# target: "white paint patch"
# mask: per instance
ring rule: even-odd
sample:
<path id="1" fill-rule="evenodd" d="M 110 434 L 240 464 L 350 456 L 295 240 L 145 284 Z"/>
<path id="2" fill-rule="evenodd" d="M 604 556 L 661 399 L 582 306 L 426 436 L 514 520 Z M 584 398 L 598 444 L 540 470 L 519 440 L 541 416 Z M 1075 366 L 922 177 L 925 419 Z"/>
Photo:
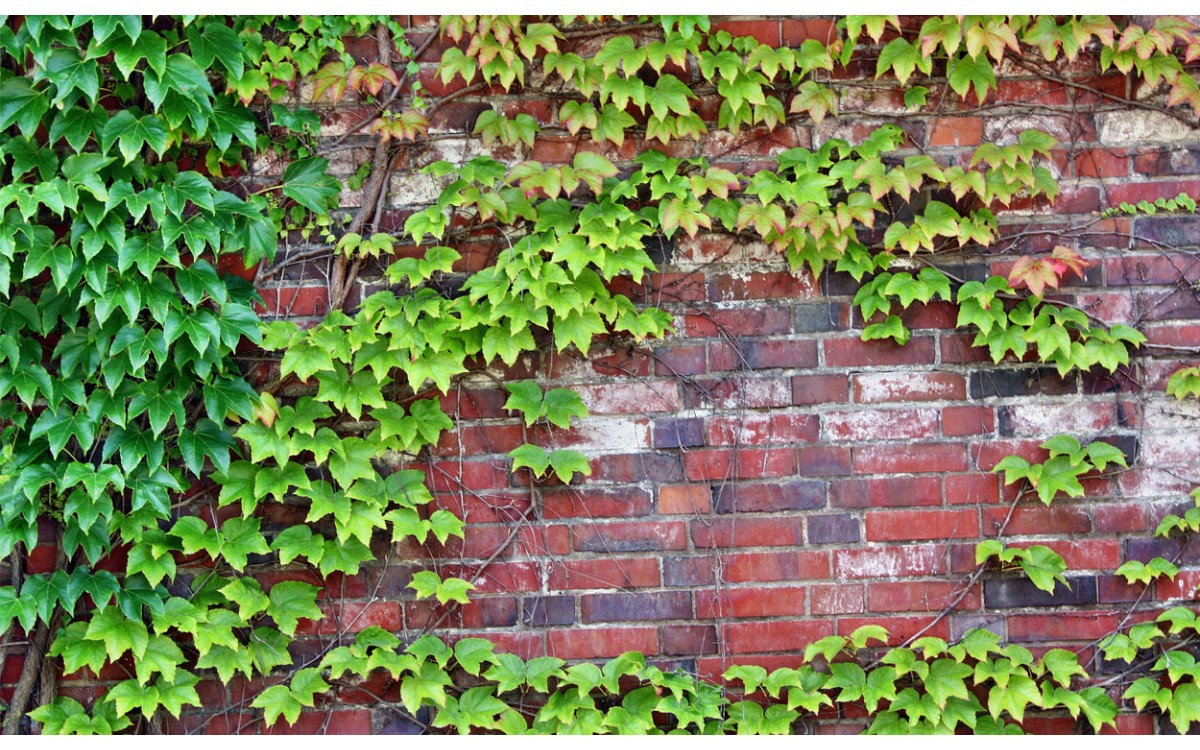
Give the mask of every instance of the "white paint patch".
<path id="1" fill-rule="evenodd" d="M 1047 436 L 1061 433 L 1082 434 L 1086 435 L 1110 428 L 1115 419 L 1114 408 L 1111 404 L 1091 404 L 1071 403 L 1050 405 L 1042 404 L 1024 404 L 1011 407 L 1012 428 L 1015 435 L 1024 436 Z"/>
<path id="2" fill-rule="evenodd" d="M 836 575 L 853 578 L 892 578 L 930 573 L 937 570 L 941 553 L 938 547 L 930 545 L 922 545 L 863 550 L 853 553 L 848 551 L 835 553 Z"/>
<path id="3" fill-rule="evenodd" d="M 1159 142 L 1170 141 L 1200 143 L 1200 133 L 1190 128 L 1185 124 L 1166 114 L 1150 111 L 1096 113 L 1099 142 L 1107 146 L 1134 144 L 1148 141 Z"/>
<path id="4" fill-rule="evenodd" d="M 1171 400 L 1153 400 L 1146 403 L 1143 408 L 1143 421 L 1147 433 L 1174 431 L 1194 431 L 1200 424 L 1200 400 L 1192 399 L 1185 399 L 1181 401 Z M 1191 433 L 1190 438 L 1195 440 L 1195 433 Z"/>
<path id="5" fill-rule="evenodd" d="M 590 418 L 578 422 L 575 428 L 575 432 L 580 441 L 572 446 L 578 450 L 589 453 L 625 453 L 651 445 L 649 423 L 644 420 L 622 419 L 598 419 Z"/>

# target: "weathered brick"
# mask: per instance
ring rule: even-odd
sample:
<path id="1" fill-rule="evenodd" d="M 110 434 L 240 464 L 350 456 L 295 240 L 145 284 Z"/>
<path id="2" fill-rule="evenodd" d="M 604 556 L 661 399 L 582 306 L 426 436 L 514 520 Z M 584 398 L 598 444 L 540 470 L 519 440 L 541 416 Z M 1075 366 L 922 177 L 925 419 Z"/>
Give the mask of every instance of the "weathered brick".
<path id="1" fill-rule="evenodd" d="M 857 446 L 852 449 L 854 472 L 860 474 L 891 474 L 963 471 L 968 469 L 967 446 L 961 443 L 910 443 L 900 446 Z"/>
<path id="2" fill-rule="evenodd" d="M 933 409 L 866 409 L 861 411 L 829 412 L 822 414 L 822 423 L 827 439 L 837 442 L 863 442 L 875 440 L 908 440 L 933 437 L 937 434 L 937 411 Z"/>
<path id="3" fill-rule="evenodd" d="M 900 373 L 865 373 L 852 376 L 855 401 L 862 403 L 932 401 L 950 400 L 964 400 L 966 393 L 965 381 L 962 376 L 954 373 L 934 373 L 902 372 Z"/>
<path id="4" fill-rule="evenodd" d="M 810 614 L 817 615 L 835 615 L 859 613 L 865 611 L 865 590 L 863 584 L 824 584 L 810 586 Z"/>
<path id="5" fill-rule="evenodd" d="M 792 510 L 811 510 L 825 506 L 826 483 L 818 480 L 796 479 L 779 483 L 759 482 L 734 482 L 717 485 L 713 490 L 714 508 L 718 513 L 770 512 Z"/>
<path id="6" fill-rule="evenodd" d="M 739 445 L 752 446 L 814 442 L 819 439 L 819 420 L 815 415 L 780 412 L 712 416 L 705 421 L 706 443 L 711 446 Z"/>
<path id="7" fill-rule="evenodd" d="M 679 521 L 652 524 L 634 523 L 587 524 L 572 527 L 575 549 L 580 551 L 595 552 L 629 552 L 685 549 L 686 545 L 686 525 Z"/>
<path id="8" fill-rule="evenodd" d="M 835 578 L 846 579 L 888 578 L 937 575 L 947 572 L 945 549 L 938 545 L 927 544 L 836 550 L 833 556 L 833 572 Z"/>

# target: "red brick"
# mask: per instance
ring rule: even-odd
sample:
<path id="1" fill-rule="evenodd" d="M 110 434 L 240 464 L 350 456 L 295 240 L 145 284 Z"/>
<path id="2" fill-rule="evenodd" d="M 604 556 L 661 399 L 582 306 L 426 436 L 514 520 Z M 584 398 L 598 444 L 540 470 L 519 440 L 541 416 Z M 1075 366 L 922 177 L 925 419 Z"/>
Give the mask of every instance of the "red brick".
<path id="1" fill-rule="evenodd" d="M 764 44 L 774 47 L 780 46 L 780 24 L 778 20 L 749 20 L 745 21 L 724 21 L 713 23 L 710 32 L 725 31 L 736 38 L 740 37 L 753 36 L 760 44 Z"/>
<path id="2" fill-rule="evenodd" d="M 637 588 L 656 587 L 662 583 L 657 558 L 609 558 L 604 559 L 570 560 L 552 564 L 549 583 L 552 590 L 580 590 L 604 588 Z"/>
<path id="3" fill-rule="evenodd" d="M 952 117 L 950 118 L 936 118 L 931 124 L 929 132 L 929 146 L 934 148 L 941 147 L 950 147 L 977 146 L 982 143 L 983 129 L 982 119 L 978 117 Z"/>
<path id="4" fill-rule="evenodd" d="M 829 554 L 824 552 L 797 551 L 799 552 L 788 552 L 736 553 L 727 555 L 725 559 L 724 580 L 731 583 L 753 582 L 819 580 L 829 577 Z"/>
<path id="5" fill-rule="evenodd" d="M 961 584 L 938 581 L 906 582 L 880 582 L 867 584 L 867 596 L 868 610 L 875 612 L 937 612 L 949 607 L 963 593 Z M 981 592 L 978 584 L 974 584 L 955 606 L 955 610 L 978 610 L 982 604 Z"/>
<path id="6" fill-rule="evenodd" d="M 901 447 L 889 446 L 857 446 L 853 448 L 853 466 L 855 473 L 868 474 L 891 473 L 895 474 L 958 471 L 966 471 L 968 466 L 966 445 L 959 443 L 909 443 Z"/>
<path id="7" fill-rule="evenodd" d="M 975 538 L 979 535 L 979 514 L 973 510 L 941 510 L 935 511 L 913 510 L 869 511 L 865 516 L 867 541 L 897 541 L 906 540 Z"/>
<path id="8" fill-rule="evenodd" d="M 967 334 L 949 334 L 938 337 L 941 351 L 941 361 L 946 364 L 959 364 L 991 362 L 987 347 L 976 347 L 973 343 L 977 334 L 971 333 Z"/>
<path id="9" fill-rule="evenodd" d="M 941 638 L 945 640 L 950 640 L 949 619 L 945 618 L 933 624 L 929 615 L 911 616 L 887 616 L 874 614 L 867 617 L 843 617 L 838 619 L 837 631 L 840 635 L 848 636 L 861 627 L 868 625 L 875 625 L 883 627 L 889 632 L 889 644 L 895 645 L 914 637 L 918 634 Z"/>
<path id="10" fill-rule="evenodd" d="M 1129 161 L 1127 152 L 1122 149 L 1098 149 L 1086 149 L 1075 155 L 1074 164 L 1077 176 L 1087 178 L 1120 178 L 1127 177 L 1129 172 Z"/>
<path id="11" fill-rule="evenodd" d="M 329 308 L 328 288 L 324 286 L 282 287 L 265 287 L 259 291 L 263 298 L 263 304 L 254 306 L 260 315 L 276 316 L 303 317 L 325 314 Z"/>
<path id="12" fill-rule="evenodd" d="M 937 411 L 933 409 L 864 409 L 850 412 L 826 412 L 821 417 L 827 438 L 832 441 L 848 441 L 859 442 L 875 440 L 908 440 L 933 437 L 937 434 Z"/>
<path id="13" fill-rule="evenodd" d="M 734 654 L 781 652 L 802 652 L 807 644 L 831 634 L 833 628 L 831 623 L 826 621 L 800 620 L 802 621 L 780 621 L 740 622 L 723 624 L 720 629 L 720 637 L 727 653 Z"/>
<path id="14" fill-rule="evenodd" d="M 783 46 L 792 47 L 799 47 L 806 39 L 811 39 L 827 44 L 838 38 L 837 23 L 830 19 L 812 18 L 810 19 L 786 19 L 782 22 L 781 39 Z"/>
<path id="15" fill-rule="evenodd" d="M 659 487 L 658 512 L 665 515 L 684 514 L 706 514 L 711 512 L 712 498 L 712 491 L 708 485 L 669 485 Z"/>
<path id="16" fill-rule="evenodd" d="M 836 508 L 869 508 L 923 506 L 942 506 L 941 483 L 939 476 L 923 477 L 890 477 L 874 479 L 855 479 L 835 480 L 830 483 L 830 506 Z"/>
<path id="17" fill-rule="evenodd" d="M 645 489 L 634 487 L 614 489 L 585 487 L 578 488 L 548 489 L 542 491 L 542 511 L 545 517 L 550 519 L 583 517 L 590 518 L 616 518 L 630 516 L 642 516 L 650 514 L 652 505 L 650 492 Z"/>
<path id="18" fill-rule="evenodd" d="M 971 406 L 954 406 L 944 408 L 941 413 L 941 419 L 942 435 L 949 437 L 989 434 L 995 431 L 995 413 L 992 408 Z"/>
<path id="19" fill-rule="evenodd" d="M 939 575 L 947 571 L 944 546 L 927 544 L 839 550 L 834 553 L 833 573 L 836 578 L 865 579 Z"/>
<path id="20" fill-rule="evenodd" d="M 847 377 L 838 375 L 797 375 L 792 378 L 792 403 L 798 405 L 811 405 L 831 403 L 846 403 L 849 399 L 849 387 Z"/>
<path id="21" fill-rule="evenodd" d="M 825 364 L 829 367 L 885 366 L 919 364 L 933 364 L 935 355 L 935 345 L 933 337 L 913 337 L 903 348 L 888 340 L 862 341 L 858 338 L 853 338 L 829 338 L 824 340 Z"/>
<path id="22" fill-rule="evenodd" d="M 734 517 L 711 520 L 697 520 L 690 522 L 693 544 L 698 548 L 760 547 L 765 546 L 800 546 L 804 544 L 803 529 L 803 518 L 799 516 L 778 518 L 750 518 Z"/>
<path id="23" fill-rule="evenodd" d="M 865 611 L 864 585 L 860 584 L 828 584 L 810 586 L 810 614 L 817 615 L 835 615 L 859 613 Z"/>
<path id="24" fill-rule="evenodd" d="M 805 587 L 780 587 L 776 588 L 724 588 L 718 591 L 702 590 L 696 592 L 696 617 L 701 619 L 756 618 L 805 614 L 806 591 Z"/>
<path id="25" fill-rule="evenodd" d="M 1030 500 L 1025 503 L 1018 505 L 1013 512 L 1005 531 L 1005 535 L 1061 534 L 1087 533 L 1091 531 L 1091 522 L 1086 509 L 1082 507 L 1058 504 L 1047 507 Z M 993 507 L 982 509 L 983 534 L 990 536 L 997 534 L 1000 525 L 1008 515 L 1008 507 Z"/>
<path id="26" fill-rule="evenodd" d="M 1116 182 L 1107 187 L 1107 205 L 1117 205 L 1122 202 L 1126 202 L 1135 204 L 1143 200 L 1153 202 L 1160 198 L 1173 199 L 1181 193 L 1192 195 L 1200 194 L 1200 178 L 1189 180 L 1179 180 L 1148 182 Z"/>
<path id="27" fill-rule="evenodd" d="M 683 456 L 685 474 L 690 481 L 703 481 L 731 479 L 748 479 L 789 476 L 796 472 L 798 458 L 795 449 L 782 448 L 766 449 L 707 449 L 690 451 Z"/>
<path id="28" fill-rule="evenodd" d="M 947 474 L 944 478 L 945 497 L 947 504 L 994 504 L 999 502 L 1000 496 L 999 488 L 1001 479 L 998 475 L 975 473 L 966 474 Z"/>
<path id="29" fill-rule="evenodd" d="M 1119 622 L 1119 615 L 1106 612 L 1059 612 L 1051 615 L 1011 615 L 1008 619 L 1008 636 L 1014 642 L 1085 642 L 1103 637 L 1115 631 Z"/>
<path id="30" fill-rule="evenodd" d="M 613 657 L 629 651 L 637 651 L 649 656 L 657 654 L 659 642 L 658 629 L 651 627 L 634 627 L 624 628 L 603 627 L 593 629 L 573 628 L 569 630 L 550 630 L 547 635 L 548 639 L 547 648 L 548 655 L 570 660 L 577 660 Z"/>

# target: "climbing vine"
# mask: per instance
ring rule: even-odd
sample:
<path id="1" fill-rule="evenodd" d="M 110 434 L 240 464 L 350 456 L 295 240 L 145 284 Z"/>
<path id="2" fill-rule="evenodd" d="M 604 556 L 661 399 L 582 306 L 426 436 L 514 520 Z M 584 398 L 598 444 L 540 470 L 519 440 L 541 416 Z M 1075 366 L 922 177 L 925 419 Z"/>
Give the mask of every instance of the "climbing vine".
<path id="1" fill-rule="evenodd" d="M 957 305 L 957 322 L 994 361 L 1029 356 L 1064 373 L 1125 367 L 1146 337 L 1130 327 L 1106 324 L 1047 293 L 1092 263 L 1067 242 L 984 279 L 957 279 L 938 264 L 950 252 L 1003 242 L 995 210 L 1017 204 L 1050 207 L 1058 194 L 1051 135 L 1030 129 L 979 147 L 966 164 L 945 164 L 914 150 L 903 126 L 884 123 L 861 138 L 788 149 L 749 176 L 709 159 L 670 156 L 678 140 L 837 117 L 842 87 L 834 73 L 873 60 L 875 78 L 896 79 L 906 111 L 926 107 L 936 67 L 958 99 L 985 103 L 1003 62 L 1047 71 L 1083 56 L 1166 90 L 1165 112 L 1195 127 L 1200 91 L 1186 66 L 1200 55 L 1200 36 L 1187 22 L 1162 17 L 1151 27 L 1101 17 L 931 18 L 908 30 L 895 18 L 845 16 L 835 39 L 779 48 L 713 29 L 704 16 L 651 19 L 444 17 L 438 32 L 451 41 L 430 81 L 419 63 L 435 36 L 412 46 L 405 25 L 387 17 L 172 18 L 24 16 L 0 26 L 0 213 L 0 556 L 8 557 L 8 585 L 0 586 L 0 663 L 20 629 L 27 654 L 2 727 L 11 735 L 26 715 L 51 734 L 150 731 L 199 703 L 199 672 L 267 681 L 250 703 L 268 723 L 292 723 L 337 683 L 387 673 L 406 713 L 456 731 L 786 733 L 837 704 L 863 706 L 875 732 L 1017 732 L 1027 710 L 1061 708 L 1096 729 L 1113 722 L 1119 706 L 1070 651 L 1032 652 L 978 629 L 953 644 L 927 636 L 888 649 L 889 633 L 875 625 L 809 644 L 799 669 L 730 668 L 725 690 L 627 654 L 602 665 L 514 657 L 477 638 L 449 644 L 428 632 L 409 644 L 378 627 L 340 632 L 318 655 L 295 656 L 299 623 L 321 620 L 323 585 L 377 559 L 378 544 L 463 538 L 463 521 L 434 502 L 421 461 L 456 424 L 438 399 L 458 382 L 547 347 L 588 353 L 596 341 L 638 343 L 670 334 L 673 316 L 617 291 L 656 268 L 647 240 L 710 231 L 753 237 L 782 254 L 796 272 L 844 271 L 861 284 L 853 301 L 864 322 L 861 338 L 909 341 L 902 310 L 937 299 Z M 1193 609 L 1177 607 L 1104 640 L 1103 654 L 1166 677 L 1138 676 L 1116 697 L 1163 711 L 1181 732 L 1200 718 L 1194 646 L 1200 627 Z M 543 439 L 589 413 L 577 392 L 509 381 L 503 409 L 521 417 L 526 437 L 508 456 L 529 482 L 571 482 L 592 472 L 586 455 Z M 439 109 L 467 93 L 536 85 L 556 90 L 554 124 L 492 108 L 474 119 L 473 134 L 497 153 L 452 162 L 427 158 Z M 996 468 L 1043 502 L 1084 493 L 1080 478 L 1128 462 L 1119 448 L 1063 435 L 1045 443 L 1042 463 L 1011 456 Z M 260 319 L 258 286 L 314 257 L 328 263 L 329 307 L 310 325 Z M 1046 546 L 1015 547 L 996 539 L 978 545 L 975 573 L 1018 568 L 1047 593 L 1065 581 L 1066 562 Z M 468 602 L 475 578 L 416 570 L 406 588 L 445 609 Z M 428 205 L 392 225 L 382 209 L 397 168 L 434 186 Z M 374 138 L 345 187 L 362 192 L 359 210 L 345 214 L 329 166 L 353 133 Z M 522 157 L 551 126 L 592 145 L 554 166 Z M 123 674 L 86 702 L 55 694 L 61 673 Z M 319 141 L 322 108 L 353 97 L 362 116 L 331 143 Z M 1174 560 L 1124 564 L 1116 573 L 1142 585 L 1179 573 Z M 1195 200 L 1184 195 L 1155 204 L 1114 206 L 1105 213 L 1196 212 Z M 1177 539 L 1200 533 L 1197 509 L 1164 518 L 1157 534 Z M 1192 366 L 1172 375 L 1167 393 L 1195 398 L 1200 377 Z M 264 562 L 314 573 L 303 581 L 255 576 Z M 496 246 L 481 268 L 464 263 L 469 244 Z M 609 158 L 628 138 L 646 145 L 630 162 Z M 386 266 L 372 294 L 358 276 L 371 264 Z M 54 562 L 33 568 L 30 553 L 49 539 Z M 375 45 L 371 63 L 358 62 L 350 44 Z"/>

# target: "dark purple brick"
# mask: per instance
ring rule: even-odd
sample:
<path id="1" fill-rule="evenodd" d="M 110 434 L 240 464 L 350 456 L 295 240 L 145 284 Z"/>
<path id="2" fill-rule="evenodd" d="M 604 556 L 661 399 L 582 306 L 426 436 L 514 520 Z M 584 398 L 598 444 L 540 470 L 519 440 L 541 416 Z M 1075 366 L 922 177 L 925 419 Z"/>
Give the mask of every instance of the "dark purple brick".
<path id="1" fill-rule="evenodd" d="M 736 482 L 715 486 L 713 493 L 713 509 L 720 514 L 739 512 L 765 512 L 789 510 L 809 510 L 825 507 L 826 483 L 822 481 L 801 479 L 778 483 Z"/>
<path id="2" fill-rule="evenodd" d="M 852 543 L 860 541 L 860 531 L 858 519 L 848 514 L 813 515 L 807 518 L 808 531 L 807 536 L 808 544 Z"/>
<path id="3" fill-rule="evenodd" d="M 669 419 L 655 420 L 653 424 L 653 439 L 655 448 L 664 449 L 686 447 L 695 447 L 704 445 L 704 421 L 700 418 L 682 418 L 678 419 Z"/>
<path id="4" fill-rule="evenodd" d="M 692 617 L 691 593 L 687 591 L 673 591 L 653 593 L 622 593 L 586 595 L 581 598 L 582 623 L 610 622 L 624 622 L 685 619 Z"/>
<path id="5" fill-rule="evenodd" d="M 987 370 L 972 372 L 969 378 L 968 392 L 971 399 L 979 399 L 993 397 L 1007 397 L 1033 395 L 1062 395 L 1077 392 L 1077 380 L 1073 375 L 1066 378 L 1059 376 L 1053 368 L 1027 368 L 1017 370 Z"/>
<path id="6" fill-rule="evenodd" d="M 667 586 L 697 586 L 710 585 L 715 582 L 714 558 L 705 556 L 703 557 L 676 557 L 663 559 L 663 583 Z"/>
<path id="7" fill-rule="evenodd" d="M 575 621 L 575 606 L 574 597 L 568 596 L 546 596 L 542 597 L 526 597 L 522 603 L 522 620 L 526 626 L 537 627 L 572 625 Z"/>
<path id="8" fill-rule="evenodd" d="M 1038 588 L 1026 578 L 1004 578 L 984 581 L 984 606 L 990 608 L 1059 607 L 1065 605 L 1095 604 L 1098 600 L 1096 582 L 1094 576 L 1067 576 L 1068 587 L 1058 582 L 1052 595 Z"/>
<path id="9" fill-rule="evenodd" d="M 681 625 L 663 627 L 661 637 L 663 654 L 673 656 L 688 656 L 717 653 L 718 648 L 718 639 L 715 626 L 709 625 Z"/>

